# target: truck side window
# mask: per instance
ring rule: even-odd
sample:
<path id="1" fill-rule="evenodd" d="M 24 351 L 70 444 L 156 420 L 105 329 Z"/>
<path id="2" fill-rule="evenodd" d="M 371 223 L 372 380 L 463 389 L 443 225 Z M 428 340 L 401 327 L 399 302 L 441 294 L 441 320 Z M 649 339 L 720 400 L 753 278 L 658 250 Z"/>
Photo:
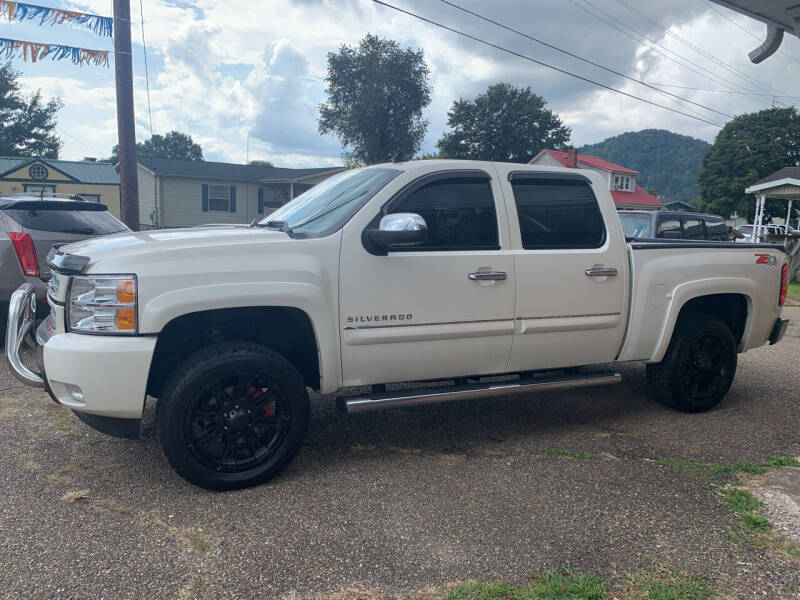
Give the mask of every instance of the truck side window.
<path id="1" fill-rule="evenodd" d="M 588 182 L 574 179 L 532 178 L 519 177 L 513 179 L 511 183 L 518 214 L 523 248 L 528 249 L 587 248 L 596 248 L 602 246 L 605 241 L 605 226 L 595 196 Z"/>
<path id="2" fill-rule="evenodd" d="M 428 241 L 423 245 L 404 248 L 403 251 L 437 250 L 476 250 L 499 249 L 498 229 L 494 199 L 488 177 L 447 177 L 427 184 L 395 202 L 391 206 L 391 213 L 405 212 L 418 214 L 425 219 L 428 229 Z"/>
<path id="3" fill-rule="evenodd" d="M 686 218 L 684 224 L 684 239 L 701 240 L 706 239 L 703 229 L 703 224 L 701 220 L 697 218 Z"/>
<path id="4" fill-rule="evenodd" d="M 659 224 L 657 238 L 676 239 L 681 239 L 682 236 L 680 219 L 675 218 L 663 219 Z"/>

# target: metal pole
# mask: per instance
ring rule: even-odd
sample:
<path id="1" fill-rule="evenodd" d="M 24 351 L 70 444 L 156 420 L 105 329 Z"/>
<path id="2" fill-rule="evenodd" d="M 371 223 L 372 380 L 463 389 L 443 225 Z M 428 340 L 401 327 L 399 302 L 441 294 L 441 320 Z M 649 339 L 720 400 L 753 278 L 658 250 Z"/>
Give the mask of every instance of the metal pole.
<path id="1" fill-rule="evenodd" d="M 765 197 L 763 194 L 758 196 L 758 200 L 757 219 L 755 230 L 755 242 L 760 244 L 761 240 L 761 233 L 763 217 L 765 202 Z"/>
<path id="2" fill-rule="evenodd" d="M 115 67 L 119 160 L 121 219 L 134 231 L 140 230 L 139 215 L 137 167 L 133 88 L 130 11 L 129 0 L 113 0 Z"/>
<path id="3" fill-rule="evenodd" d="M 786 220 L 786 227 L 785 231 L 788 236 L 789 231 L 791 214 L 793 201 L 794 200 L 790 199 L 788 201 L 788 208 Z"/>

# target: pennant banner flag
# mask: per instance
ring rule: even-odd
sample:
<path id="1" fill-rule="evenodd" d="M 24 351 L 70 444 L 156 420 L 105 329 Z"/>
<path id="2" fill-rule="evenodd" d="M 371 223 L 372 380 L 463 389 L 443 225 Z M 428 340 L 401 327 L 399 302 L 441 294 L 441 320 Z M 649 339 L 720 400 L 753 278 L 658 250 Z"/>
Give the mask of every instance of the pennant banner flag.
<path id="1" fill-rule="evenodd" d="M 35 5 L 7 0 L 0 0 L 0 15 L 11 21 L 39 20 L 40 25 L 48 24 L 53 25 L 68 23 L 73 23 L 85 25 L 98 35 L 111 37 L 113 32 L 113 19 L 91 14 Z"/>
<path id="2" fill-rule="evenodd" d="M 7 60 L 15 58 L 21 58 L 25 61 L 36 62 L 49 58 L 54 61 L 59 60 L 69 60 L 74 64 L 81 65 L 109 66 L 109 51 L 87 49 L 63 45 L 46 44 L 27 41 L 0 38 L 0 57 Z"/>

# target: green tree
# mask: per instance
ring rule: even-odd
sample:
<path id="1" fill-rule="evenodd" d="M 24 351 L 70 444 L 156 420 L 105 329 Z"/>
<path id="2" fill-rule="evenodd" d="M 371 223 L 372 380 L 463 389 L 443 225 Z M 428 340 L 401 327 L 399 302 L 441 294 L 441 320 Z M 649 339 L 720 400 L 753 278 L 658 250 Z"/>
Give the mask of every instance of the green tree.
<path id="1" fill-rule="evenodd" d="M 431 89 L 428 80 L 429 72 L 422 50 L 402 49 L 397 42 L 368 34 L 356 48 L 342 45 L 338 52 L 330 52 L 327 56 L 328 65 L 326 79 L 328 100 L 320 105 L 319 131 L 323 134 L 333 133 L 339 137 L 345 149 L 344 156 L 348 164 L 367 164 L 412 158 L 419 149 L 427 127 L 427 121 L 422 118 L 422 111 L 430 102 Z"/>
<path id="2" fill-rule="evenodd" d="M 255 159 L 248 162 L 249 165 L 257 166 L 270 167 L 274 167 L 274 166 L 271 162 L 267 160 Z"/>
<path id="3" fill-rule="evenodd" d="M 745 188 L 783 167 L 797 165 L 800 161 L 800 115 L 795 107 L 785 108 L 772 108 L 739 116 L 728 122 L 718 134 L 709 152 L 705 155 L 699 175 L 702 208 L 728 217 L 735 212 L 752 219 L 754 215 L 754 197 L 744 193 Z"/>
<path id="4" fill-rule="evenodd" d="M 485 93 L 478 95 L 474 100 L 460 99 L 455 101 L 448 113 L 448 125 L 451 129 L 436 143 L 442 156 L 451 158 L 503 161 L 525 163 L 545 147 L 557 148 L 569 141 L 570 128 L 564 126 L 557 114 L 545 108 L 546 103 L 543 98 L 531 92 L 530 87 L 515 87 L 506 83 L 499 83 L 488 87 Z"/>
<path id="5" fill-rule="evenodd" d="M 190 135 L 173 130 L 164 135 L 155 134 L 149 139 L 142 143 L 137 143 L 137 156 L 199 161 L 203 159 L 202 149 L 200 145 L 194 142 Z M 116 164 L 119 160 L 118 145 L 115 145 L 112 150 L 112 155 L 109 161 Z"/>
<path id="6" fill-rule="evenodd" d="M 7 62 L 0 69 L 0 155 L 9 156 L 26 156 L 48 158 L 57 158 L 63 142 L 55 135 L 56 115 L 62 106 L 61 99 L 52 98 L 45 103 L 39 90 L 27 98 L 21 94 L 18 81 L 20 73 L 12 69 L 11 63 Z"/>

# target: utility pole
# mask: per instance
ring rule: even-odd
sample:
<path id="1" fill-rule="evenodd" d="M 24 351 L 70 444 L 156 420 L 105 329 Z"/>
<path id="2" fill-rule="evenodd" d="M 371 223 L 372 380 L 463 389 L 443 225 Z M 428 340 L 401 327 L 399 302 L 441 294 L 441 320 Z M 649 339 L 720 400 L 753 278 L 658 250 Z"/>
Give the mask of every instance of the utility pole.
<path id="1" fill-rule="evenodd" d="M 120 178 L 121 210 L 122 221 L 135 232 L 140 229 L 139 218 L 136 139 L 135 130 L 132 61 L 130 7 L 129 0 L 113 0 L 115 67 L 119 160 L 118 166 Z"/>

